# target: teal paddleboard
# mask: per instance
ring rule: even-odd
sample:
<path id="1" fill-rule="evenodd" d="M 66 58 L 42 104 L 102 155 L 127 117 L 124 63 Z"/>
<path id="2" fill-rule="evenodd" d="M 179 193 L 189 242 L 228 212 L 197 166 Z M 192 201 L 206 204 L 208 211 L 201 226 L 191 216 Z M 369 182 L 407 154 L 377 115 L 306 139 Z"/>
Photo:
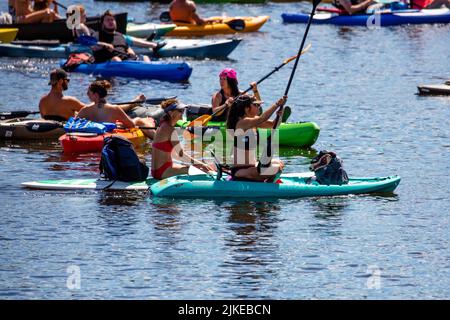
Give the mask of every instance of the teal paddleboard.
<path id="1" fill-rule="evenodd" d="M 186 175 L 173 177 L 159 181 L 151 186 L 151 191 L 154 196 L 159 197 L 182 198 L 206 198 L 210 199 L 215 198 L 241 199 L 258 198 L 288 198 L 343 195 L 354 194 L 362 194 L 378 192 L 381 193 L 389 193 L 393 192 L 400 182 L 400 177 L 396 176 L 365 178 L 350 178 L 349 184 L 341 185 L 321 185 L 314 181 L 310 182 L 311 173 L 281 174 L 281 183 L 273 183 L 234 181 L 229 181 L 225 179 L 217 180 L 212 177 L 207 175 L 189 176 Z"/>

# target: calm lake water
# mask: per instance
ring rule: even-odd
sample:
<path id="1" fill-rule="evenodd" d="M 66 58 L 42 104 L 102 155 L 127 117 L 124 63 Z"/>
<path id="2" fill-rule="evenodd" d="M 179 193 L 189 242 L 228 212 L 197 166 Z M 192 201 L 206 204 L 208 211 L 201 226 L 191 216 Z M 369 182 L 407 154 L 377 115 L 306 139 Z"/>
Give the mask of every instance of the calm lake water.
<path id="1" fill-rule="evenodd" d="M 65 157 L 56 143 L 19 144 L 10 142 L 0 143 L 0 201 L 2 205 L 0 231 L 0 297 L 6 299 L 283 299 L 385 299 L 450 298 L 449 160 L 450 98 L 415 96 L 417 84 L 441 83 L 450 76 L 450 25 L 407 26 L 379 29 L 351 28 L 312 25 L 307 41 L 313 47 L 301 59 L 289 96 L 293 121 L 314 121 L 321 126 L 321 135 L 312 150 L 292 150 L 282 154 L 288 172 L 308 171 L 309 156 L 322 149 L 334 150 L 343 158 L 346 170 L 351 176 L 372 176 L 401 175 L 402 182 L 392 196 L 354 196 L 266 201 L 156 200 L 146 193 L 78 192 L 41 192 L 21 189 L 20 182 L 44 179 L 89 178 L 98 176 L 98 156 L 92 154 L 71 158 Z M 305 26 L 282 24 L 280 13 L 310 9 L 307 3 L 257 5 L 205 5 L 198 8 L 200 15 L 270 15 L 271 19 L 258 33 L 242 35 L 243 41 L 227 60 L 189 61 L 194 69 L 189 84 L 115 79 L 111 100 L 126 101 L 141 92 L 149 96 L 176 95 L 186 103 L 208 103 L 212 93 L 219 88 L 218 74 L 223 67 L 236 68 L 242 89 L 297 52 Z M 0 110 L 36 110 L 40 96 L 47 92 L 48 72 L 58 64 L 58 60 L 0 58 L 0 86 L 3 90 Z M 144 3 L 121 4 L 83 0 L 89 13 L 99 13 L 108 8 L 118 11 L 127 11 L 138 21 L 154 21 L 167 6 Z M 270 104 L 283 94 L 291 69 L 290 64 L 259 86 L 263 99 Z M 86 89 L 92 77 L 73 73 L 67 93 L 87 102 Z M 71 280 L 79 272 L 81 282 L 73 286 Z M 0 10 L 7 10 L 4 2 Z"/>

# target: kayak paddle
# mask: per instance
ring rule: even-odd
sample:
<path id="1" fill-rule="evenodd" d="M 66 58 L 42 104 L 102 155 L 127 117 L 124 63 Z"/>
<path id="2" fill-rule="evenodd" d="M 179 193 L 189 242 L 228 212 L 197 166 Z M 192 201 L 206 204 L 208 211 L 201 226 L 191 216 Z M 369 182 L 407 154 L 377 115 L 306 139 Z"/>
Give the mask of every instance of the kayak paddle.
<path id="1" fill-rule="evenodd" d="M 320 4 L 321 0 L 313 0 L 313 5 L 311 13 L 309 17 L 307 26 L 299 49 L 299 53 L 296 57 L 294 65 L 284 94 L 284 96 L 288 96 L 288 93 L 294 76 L 298 65 L 299 59 L 305 43 L 317 6 Z M 269 167 L 272 159 L 272 149 L 271 151 L 272 138 L 274 131 L 279 127 L 284 111 L 284 103 L 279 108 L 279 110 L 274 121 L 273 127 L 270 134 L 268 138 L 267 149 L 267 153 L 263 153 L 263 157 L 267 155 L 266 159 L 261 158 L 259 162 L 258 166 Z"/>
<path id="2" fill-rule="evenodd" d="M 137 104 L 150 104 L 155 105 L 159 104 L 164 101 L 167 100 L 176 98 L 176 96 L 172 96 L 168 97 L 165 97 L 151 98 L 144 100 L 139 100 L 135 101 L 125 102 L 112 103 L 112 104 L 117 105 Z"/>
<path id="3" fill-rule="evenodd" d="M 279 70 L 285 65 L 297 58 L 298 56 L 303 54 L 305 53 L 311 48 L 311 44 L 308 44 L 308 46 L 295 56 L 289 58 L 285 60 L 281 64 L 276 67 L 262 78 L 255 83 L 259 84 L 265 80 L 273 74 Z M 205 126 L 213 117 L 220 114 L 225 110 L 226 106 L 224 106 L 212 114 L 210 115 L 203 115 L 190 122 L 187 126 L 188 127 L 194 126 L 199 123 L 200 123 L 201 126 Z M 243 92 L 238 96 L 235 99 L 235 100 L 240 96 L 246 93 L 252 89 L 251 85 L 250 87 Z"/>
<path id="4" fill-rule="evenodd" d="M 161 97 L 149 98 L 145 100 L 133 101 L 125 102 L 111 103 L 117 105 L 138 104 L 148 104 L 155 105 L 159 104 L 164 101 L 170 99 L 174 99 L 177 97 L 175 96 L 172 96 L 168 97 Z M 41 112 L 37 111 L 12 111 L 8 112 L 0 112 L 0 120 L 5 120 L 17 118 L 27 117 L 29 115 L 38 114 Z"/>
<path id="5" fill-rule="evenodd" d="M 54 3 L 58 6 L 65 10 L 69 9 L 64 5 L 56 1 L 53 1 L 53 3 Z"/>
<path id="6" fill-rule="evenodd" d="M 233 19 L 231 20 L 226 22 L 222 21 L 220 22 L 227 25 L 232 29 L 236 31 L 241 31 L 245 29 L 245 21 L 242 19 Z M 162 12 L 159 18 L 161 22 L 172 22 L 172 20 L 168 11 L 164 11 L 166 12 Z M 205 24 L 208 24 L 208 20 L 207 23 Z"/>
<path id="7" fill-rule="evenodd" d="M 99 44 L 99 40 L 92 36 L 82 35 L 76 38 L 76 40 L 82 45 L 87 46 L 89 47 L 94 46 Z M 112 52 L 118 54 L 118 56 L 128 56 L 127 54 L 118 50 L 114 49 L 113 48 Z"/>
<path id="8" fill-rule="evenodd" d="M 35 114 L 39 114 L 41 112 L 37 111 L 12 111 L 10 112 L 0 112 L 0 120 L 4 120 L 18 118 L 26 117 L 29 115 Z"/>

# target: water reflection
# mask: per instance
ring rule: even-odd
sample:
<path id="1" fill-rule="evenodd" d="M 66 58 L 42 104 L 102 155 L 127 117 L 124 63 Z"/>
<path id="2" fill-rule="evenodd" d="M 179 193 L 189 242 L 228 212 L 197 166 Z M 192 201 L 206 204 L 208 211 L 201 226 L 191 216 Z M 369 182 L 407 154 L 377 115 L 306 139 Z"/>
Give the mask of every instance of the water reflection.
<path id="1" fill-rule="evenodd" d="M 131 227 L 139 223 L 139 211 L 131 208 L 136 207 L 146 199 L 147 195 L 145 192 L 120 192 L 106 191 L 98 193 L 98 202 L 97 215 L 100 221 L 100 225 L 104 226 L 109 234 L 113 236 L 122 236 L 136 233 L 136 229 Z"/>
<path id="2" fill-rule="evenodd" d="M 221 206 L 229 212 L 226 228 L 230 231 L 224 239 L 224 251 L 228 252 L 222 266 L 230 282 L 226 285 L 233 287 L 229 290 L 237 290 L 233 286 L 239 287 L 244 292 L 259 291 L 263 282 L 269 277 L 272 277 L 276 270 L 274 264 L 278 259 L 278 245 L 273 239 L 275 229 L 276 231 L 278 219 L 277 214 L 282 208 L 276 203 L 261 203 L 245 201 Z M 247 294 L 236 295 L 239 298 L 248 298 Z M 264 293 L 259 298 L 265 298 Z"/>

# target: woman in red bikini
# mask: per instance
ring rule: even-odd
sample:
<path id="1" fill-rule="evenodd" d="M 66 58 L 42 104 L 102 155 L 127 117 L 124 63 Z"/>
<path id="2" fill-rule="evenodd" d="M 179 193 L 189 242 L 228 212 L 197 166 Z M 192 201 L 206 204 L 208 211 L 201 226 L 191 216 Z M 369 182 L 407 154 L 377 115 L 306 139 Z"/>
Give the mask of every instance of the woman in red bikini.
<path id="1" fill-rule="evenodd" d="M 213 169 L 207 165 L 191 157 L 184 153 L 179 141 L 177 133 L 174 128 L 177 121 L 181 120 L 185 109 L 176 99 L 170 99 L 163 102 L 161 106 L 165 114 L 162 118 L 159 126 L 155 134 L 152 145 L 152 176 L 156 179 L 164 179 L 175 175 L 188 174 L 188 172 L 190 165 L 186 165 L 173 163 L 173 158 L 180 161 L 188 163 L 195 163 L 195 167 L 196 167 L 203 171 L 211 171 Z"/>

